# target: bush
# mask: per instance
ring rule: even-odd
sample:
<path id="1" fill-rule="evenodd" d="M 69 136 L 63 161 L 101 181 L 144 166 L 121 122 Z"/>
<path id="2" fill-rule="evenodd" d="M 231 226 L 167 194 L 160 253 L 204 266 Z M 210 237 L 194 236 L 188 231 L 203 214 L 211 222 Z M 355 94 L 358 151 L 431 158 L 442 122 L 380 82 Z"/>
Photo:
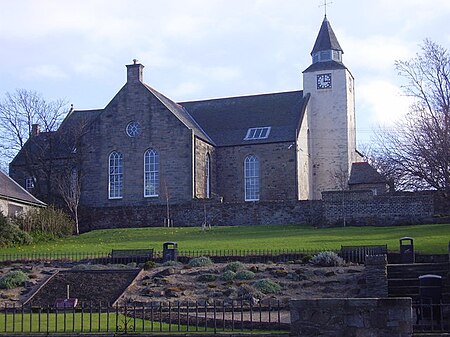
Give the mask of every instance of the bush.
<path id="1" fill-rule="evenodd" d="M 50 207 L 32 210 L 18 218 L 17 219 L 17 223 L 21 229 L 32 235 L 36 240 L 49 240 L 57 238 L 69 236 L 73 234 L 75 226 L 74 221 L 63 211 L 52 206 L 48 206 Z"/>
<path id="2" fill-rule="evenodd" d="M 86 270 L 104 270 L 119 269 L 123 270 L 134 269 L 136 268 L 136 264 L 133 262 L 134 263 L 124 264 L 109 264 L 105 265 L 101 264 L 79 264 L 72 267 L 71 270 L 81 270 L 79 271 Z"/>
<path id="3" fill-rule="evenodd" d="M 237 293 L 239 297 L 245 300 L 252 300 L 253 298 L 260 299 L 264 297 L 262 292 L 256 289 L 250 285 L 248 284 L 243 284 L 237 289 Z"/>
<path id="4" fill-rule="evenodd" d="M 324 251 L 316 255 L 311 258 L 310 263 L 314 265 L 324 267 L 337 266 L 341 266 L 345 264 L 344 260 L 335 253 L 331 251 Z"/>
<path id="5" fill-rule="evenodd" d="M 167 261 L 163 263 L 160 265 L 165 266 L 170 266 L 174 267 L 175 266 L 179 266 L 183 264 L 177 261 Z"/>
<path id="6" fill-rule="evenodd" d="M 228 271 L 228 270 L 232 271 L 236 273 L 237 271 L 245 269 L 245 268 L 244 264 L 238 261 L 234 261 L 229 263 L 225 266 L 224 271 Z"/>
<path id="7" fill-rule="evenodd" d="M 17 245 L 24 245 L 33 243 L 33 238 L 27 233 L 20 229 L 21 228 L 11 220 L 6 217 L 0 212 L 0 247 L 9 247 Z"/>
<path id="8" fill-rule="evenodd" d="M 12 289 L 21 286 L 28 278 L 27 274 L 21 271 L 11 271 L 0 278 L 0 289 Z"/>
<path id="9" fill-rule="evenodd" d="M 152 269 L 156 267 L 156 263 L 153 261 L 146 261 L 144 264 L 143 269 L 147 271 Z"/>
<path id="10" fill-rule="evenodd" d="M 247 280 L 254 279 L 255 275 L 256 274 L 251 271 L 247 270 L 241 270 L 236 273 L 235 278 L 238 280 Z"/>
<path id="11" fill-rule="evenodd" d="M 233 271 L 231 270 L 227 270 L 222 274 L 221 279 L 225 281 L 230 281 L 234 280 L 234 279 L 236 275 L 237 274 Z"/>
<path id="12" fill-rule="evenodd" d="M 204 274 L 200 275 L 197 277 L 197 281 L 202 282 L 213 282 L 217 280 L 217 275 L 211 274 L 207 273 L 209 274 Z"/>
<path id="13" fill-rule="evenodd" d="M 304 255 L 301 260 L 302 263 L 305 264 L 309 263 L 312 258 L 312 256 L 310 255 Z"/>
<path id="14" fill-rule="evenodd" d="M 269 279 L 262 279 L 257 281 L 253 284 L 254 288 L 261 292 L 265 294 L 276 294 L 280 292 L 282 288 L 279 284 Z"/>
<path id="15" fill-rule="evenodd" d="M 200 257 L 191 259 L 188 264 L 191 267 L 199 267 L 211 265 L 213 264 L 212 260 L 208 257 L 202 256 Z"/>

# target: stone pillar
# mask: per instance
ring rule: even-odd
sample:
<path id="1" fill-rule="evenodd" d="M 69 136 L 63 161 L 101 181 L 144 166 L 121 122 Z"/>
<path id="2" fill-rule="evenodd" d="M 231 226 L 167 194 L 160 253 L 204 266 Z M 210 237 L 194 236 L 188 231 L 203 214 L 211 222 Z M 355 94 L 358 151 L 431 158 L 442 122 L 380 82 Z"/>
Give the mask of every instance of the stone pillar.
<path id="1" fill-rule="evenodd" d="M 365 263 L 365 269 L 367 292 L 367 297 L 380 298 L 388 297 L 388 291 L 387 268 L 387 255 L 383 254 L 383 255 L 366 256 Z"/>

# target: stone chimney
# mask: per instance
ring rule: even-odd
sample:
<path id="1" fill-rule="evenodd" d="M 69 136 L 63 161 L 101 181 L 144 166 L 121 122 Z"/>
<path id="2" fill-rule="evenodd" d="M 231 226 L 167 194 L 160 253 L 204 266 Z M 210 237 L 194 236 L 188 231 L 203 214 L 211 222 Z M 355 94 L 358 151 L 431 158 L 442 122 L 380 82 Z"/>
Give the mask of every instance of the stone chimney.
<path id="1" fill-rule="evenodd" d="M 38 124 L 32 124 L 31 135 L 33 137 L 39 135 L 40 131 L 40 125 Z"/>
<path id="2" fill-rule="evenodd" d="M 138 82 L 142 82 L 143 80 L 143 70 L 144 66 L 142 64 L 138 63 L 138 59 L 133 59 L 133 64 L 127 65 L 126 64 L 127 70 L 127 83 Z"/>

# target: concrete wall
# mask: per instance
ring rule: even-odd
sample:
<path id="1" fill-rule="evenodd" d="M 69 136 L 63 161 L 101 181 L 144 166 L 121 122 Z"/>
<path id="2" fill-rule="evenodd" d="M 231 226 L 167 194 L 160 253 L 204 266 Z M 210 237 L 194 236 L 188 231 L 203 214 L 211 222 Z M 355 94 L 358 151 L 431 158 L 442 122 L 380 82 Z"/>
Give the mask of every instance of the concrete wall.
<path id="1" fill-rule="evenodd" d="M 291 308 L 291 332 L 290 336 L 313 337 L 321 336 L 324 337 L 349 337 L 353 336 L 376 337 L 411 337 L 413 332 L 412 303 L 411 298 L 368 298 L 364 299 L 321 299 L 299 300 L 291 300 L 290 304 Z"/>

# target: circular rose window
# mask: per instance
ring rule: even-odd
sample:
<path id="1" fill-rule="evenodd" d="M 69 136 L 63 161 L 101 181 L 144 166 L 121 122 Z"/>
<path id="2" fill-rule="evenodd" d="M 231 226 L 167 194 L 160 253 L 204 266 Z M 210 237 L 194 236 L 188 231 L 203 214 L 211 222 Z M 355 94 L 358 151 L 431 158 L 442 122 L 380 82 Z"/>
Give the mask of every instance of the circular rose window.
<path id="1" fill-rule="evenodd" d="M 140 131 L 141 127 L 139 123 L 135 121 L 129 122 L 126 128 L 126 132 L 129 137 L 137 137 L 140 133 Z"/>

